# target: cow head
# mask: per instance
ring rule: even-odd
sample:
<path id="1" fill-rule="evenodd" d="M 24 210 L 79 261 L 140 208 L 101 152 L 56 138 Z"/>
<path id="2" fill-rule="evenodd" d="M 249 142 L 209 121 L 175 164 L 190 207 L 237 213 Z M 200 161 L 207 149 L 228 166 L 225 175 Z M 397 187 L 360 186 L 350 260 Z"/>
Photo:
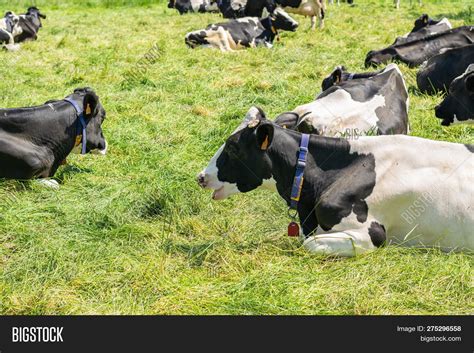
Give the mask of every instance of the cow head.
<path id="1" fill-rule="evenodd" d="M 214 190 L 212 197 L 215 201 L 225 199 L 234 194 L 244 192 L 248 192 L 269 183 L 272 177 L 271 170 L 271 162 L 266 152 L 271 147 L 274 131 L 274 127 L 272 123 L 266 119 L 263 110 L 252 106 L 242 123 L 219 149 L 211 160 L 208 166 L 197 177 L 198 184 L 203 188 Z"/>
<path id="2" fill-rule="evenodd" d="M 337 66 L 331 74 L 323 80 L 322 85 L 322 90 L 324 91 L 336 84 L 340 83 L 342 81 L 343 73 L 347 71 L 345 67 L 343 66 Z"/>
<path id="3" fill-rule="evenodd" d="M 419 31 L 421 29 L 429 25 L 434 21 L 429 18 L 428 14 L 422 14 L 419 18 L 415 20 L 414 27 L 412 31 L 413 32 Z"/>
<path id="4" fill-rule="evenodd" d="M 173 9 L 175 6 L 176 1 L 174 0 L 169 0 L 168 7 L 168 8 Z"/>
<path id="5" fill-rule="evenodd" d="M 436 117 L 442 120 L 441 125 L 448 126 L 451 124 L 464 123 L 474 123 L 474 64 L 471 64 L 463 75 L 456 78 L 451 84 L 449 89 L 449 93 L 440 105 L 435 108 Z"/>
<path id="6" fill-rule="evenodd" d="M 283 9 L 279 8 L 277 8 L 270 16 L 270 17 L 272 24 L 277 30 L 291 31 L 295 32 L 298 27 L 298 22 L 296 21 L 287 14 Z"/>
<path id="7" fill-rule="evenodd" d="M 83 107 L 85 120 L 87 125 L 87 136 L 86 151 L 87 153 L 91 152 L 95 154 L 105 155 L 107 151 L 107 143 L 103 134 L 102 125 L 106 117 L 106 113 L 100 102 L 99 98 L 93 90 L 87 87 L 88 88 L 80 88 L 75 90 L 73 94 L 67 97 L 67 98 L 75 100 L 79 105 Z"/>
<path id="8" fill-rule="evenodd" d="M 365 60 L 365 67 L 367 68 L 372 67 L 376 67 L 391 60 L 393 57 L 392 53 L 391 53 L 389 48 L 386 49 L 377 51 L 372 50 L 368 52 L 368 53 Z"/>
<path id="9" fill-rule="evenodd" d="M 42 14 L 38 8 L 36 7 L 29 7 L 27 10 L 26 15 L 28 15 L 44 19 L 48 18 L 45 16 L 47 15 Z"/>

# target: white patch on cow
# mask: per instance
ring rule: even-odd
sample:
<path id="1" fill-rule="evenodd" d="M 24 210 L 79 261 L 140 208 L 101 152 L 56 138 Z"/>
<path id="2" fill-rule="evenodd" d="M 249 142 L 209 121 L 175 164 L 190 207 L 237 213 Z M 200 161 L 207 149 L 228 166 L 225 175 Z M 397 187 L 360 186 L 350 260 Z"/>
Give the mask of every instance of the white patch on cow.
<path id="1" fill-rule="evenodd" d="M 440 25 L 443 24 L 447 25 L 449 29 L 452 29 L 452 26 L 450 22 L 447 18 L 443 18 L 438 24 Z"/>
<path id="2" fill-rule="evenodd" d="M 282 9 L 289 13 L 298 14 L 303 16 L 307 16 L 311 17 L 311 28 L 314 29 L 315 27 L 315 17 L 317 16 L 319 20 L 319 27 L 321 30 L 324 26 L 324 20 L 321 14 L 321 9 L 325 9 L 325 5 L 324 0 L 302 0 L 298 8 L 291 7 L 287 6 Z"/>
<path id="3" fill-rule="evenodd" d="M 361 134 L 365 134 L 377 126 L 378 118 L 376 114 L 376 109 L 385 106 L 385 98 L 381 95 L 376 95 L 370 100 L 366 102 L 360 102 L 353 100 L 350 94 L 341 88 L 332 93 L 311 103 L 297 107 L 294 111 L 300 116 L 307 114 L 302 120 L 302 122 L 309 124 L 315 128 L 322 135 L 335 137 L 342 136 L 350 130 L 353 132 L 356 131 Z"/>
<path id="4" fill-rule="evenodd" d="M 52 179 L 40 179 L 36 181 L 38 184 L 46 188 L 53 189 L 59 189 L 60 187 L 59 183 L 56 180 Z"/>
<path id="5" fill-rule="evenodd" d="M 474 249 L 474 211 L 474 179 L 472 171 L 474 170 L 474 154 L 463 145 L 400 135 L 393 136 L 363 137 L 356 141 L 351 141 L 351 153 L 373 154 L 375 159 L 376 184 L 371 194 L 366 200 L 369 212 L 368 220 L 375 220 L 384 226 L 387 232 L 387 240 L 409 246 L 420 246 L 439 247 L 444 250 Z M 333 229 L 357 229 L 361 225 L 352 214 Z M 397 153 L 392 152 L 396 146 Z"/>

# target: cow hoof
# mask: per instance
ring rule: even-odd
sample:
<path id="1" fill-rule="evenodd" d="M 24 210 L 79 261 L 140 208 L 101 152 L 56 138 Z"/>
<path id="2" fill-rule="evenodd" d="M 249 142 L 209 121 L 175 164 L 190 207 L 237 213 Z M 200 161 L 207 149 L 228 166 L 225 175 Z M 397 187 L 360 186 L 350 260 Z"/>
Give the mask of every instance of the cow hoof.
<path id="1" fill-rule="evenodd" d="M 38 180 L 38 184 L 44 187 L 52 189 L 59 189 L 60 187 L 59 183 L 55 180 L 51 179 L 41 179 L 43 180 Z"/>

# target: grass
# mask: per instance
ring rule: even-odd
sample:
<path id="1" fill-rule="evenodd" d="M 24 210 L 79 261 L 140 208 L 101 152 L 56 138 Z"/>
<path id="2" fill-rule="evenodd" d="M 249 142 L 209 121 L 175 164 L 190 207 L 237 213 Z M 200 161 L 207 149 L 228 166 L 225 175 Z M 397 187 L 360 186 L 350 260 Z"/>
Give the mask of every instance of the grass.
<path id="1" fill-rule="evenodd" d="M 45 189 L 31 182 L 0 181 L 0 314 L 473 314 L 473 255 L 390 247 L 354 259 L 336 260 L 310 255 L 300 248 L 300 243 L 286 237 L 286 208 L 279 196 L 261 190 L 218 203 L 210 201 L 210 193 L 198 189 L 194 178 L 252 105 L 260 105 L 270 117 L 312 100 L 320 88 L 321 80 L 339 63 L 361 72 L 366 52 L 383 47 L 411 29 L 414 19 L 425 11 L 434 17 L 447 16 L 455 26 L 473 23 L 472 7 L 465 1 L 424 1 L 423 7 L 402 0 L 402 8 L 395 12 L 391 1 L 359 0 L 355 7 L 329 5 L 325 31 L 309 31 L 309 19 L 297 17 L 302 27 L 295 33 L 285 33 L 272 51 L 262 48 L 227 54 L 209 50 L 188 50 L 184 44 L 184 34 L 222 19 L 216 14 L 180 16 L 162 3 L 147 1 L 39 1 L 35 2 L 48 16 L 37 42 L 24 44 L 18 53 L 0 52 L 0 107 L 30 106 L 66 96 L 76 87 L 93 86 L 109 114 L 103 129 L 110 144 L 110 153 L 105 159 L 90 155 L 69 157 L 69 165 L 61 168 L 56 177 L 62 184 L 60 191 Z M 413 136 L 474 144 L 474 128 L 466 126 L 442 128 L 432 110 L 441 98 L 422 95 L 416 90 L 416 70 L 400 65 L 409 86 L 411 98 L 410 115 Z M 161 52 L 136 80 L 137 63 L 157 44 Z M 27 3 L 0 0 L 0 9 L 21 12 Z"/>

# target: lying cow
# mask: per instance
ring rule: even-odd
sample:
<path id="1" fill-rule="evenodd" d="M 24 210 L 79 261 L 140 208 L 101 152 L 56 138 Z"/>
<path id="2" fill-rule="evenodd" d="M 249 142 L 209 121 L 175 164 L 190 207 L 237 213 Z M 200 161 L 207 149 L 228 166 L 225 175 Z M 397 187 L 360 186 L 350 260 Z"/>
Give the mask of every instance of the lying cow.
<path id="1" fill-rule="evenodd" d="M 234 194 L 248 192 L 261 187 L 276 191 L 290 205 L 296 207 L 305 238 L 304 245 L 310 251 L 320 254 L 344 256 L 354 256 L 392 242 L 408 246 L 439 247 L 443 250 L 474 250 L 474 186 L 472 172 L 474 168 L 474 145 L 467 145 L 436 141 L 402 135 L 365 137 L 355 140 L 309 135 L 306 160 L 298 161 L 305 145 L 302 134 L 279 126 L 266 119 L 261 109 L 252 108 L 240 126 L 217 152 L 203 172 L 198 175 L 198 182 L 201 187 L 214 190 L 212 199 L 223 200 Z M 295 184 L 297 164 L 299 171 L 304 164 L 303 177 Z"/>
<path id="2" fill-rule="evenodd" d="M 182 15 L 188 13 L 198 12 L 202 13 L 209 12 L 218 12 L 219 10 L 217 4 L 217 0 L 169 0 L 168 8 L 172 9 L 174 8 Z"/>
<path id="3" fill-rule="evenodd" d="M 474 63 L 474 44 L 449 50 L 443 53 L 430 58 L 421 68 L 417 74 L 417 83 L 421 92 L 429 94 L 435 94 L 438 92 L 444 92 L 448 90 L 451 83 L 455 78 L 463 74 L 469 65 Z"/>
<path id="4" fill-rule="evenodd" d="M 390 64 L 385 69 L 366 78 L 360 78 L 342 82 L 340 78 L 336 78 L 338 84 L 329 88 L 319 95 L 315 101 L 298 107 L 291 112 L 281 114 L 275 121 L 276 124 L 302 132 L 327 136 L 357 138 L 362 135 L 408 134 L 408 116 L 409 96 L 403 76 L 396 64 Z M 343 72 L 335 69 L 336 75 Z"/>
<path id="5" fill-rule="evenodd" d="M 393 45 L 384 49 L 376 51 L 370 51 L 367 55 L 365 62 L 366 67 L 379 65 L 394 60 L 400 61 L 412 67 L 418 66 L 428 59 L 449 49 L 456 48 L 474 43 L 474 26 L 463 26 L 443 32 L 428 36 L 399 45 Z"/>
<path id="6" fill-rule="evenodd" d="M 442 103 L 435 108 L 436 116 L 437 117 L 442 120 L 441 125 L 448 126 L 451 124 L 467 123 L 472 124 L 474 123 L 474 64 L 471 64 L 462 75 L 453 80 L 450 86 L 449 93 Z"/>
<path id="7" fill-rule="evenodd" d="M 411 32 L 402 37 L 398 37 L 392 45 L 396 45 L 405 43 L 431 35 L 442 32 L 443 32 L 453 28 L 447 17 L 437 21 L 432 19 L 426 14 L 422 14 L 414 23 L 414 27 Z"/>
<path id="8" fill-rule="evenodd" d="M 194 48 L 198 46 L 205 46 L 218 48 L 222 51 L 231 51 L 244 48 L 261 46 L 272 47 L 274 39 L 278 34 L 278 30 L 295 31 L 299 24 L 289 16 L 286 12 L 281 9 L 276 9 L 273 14 L 265 18 L 261 19 L 253 17 L 231 20 L 226 23 L 214 24 L 210 25 L 205 29 L 192 32 L 186 35 L 185 42 L 189 47 Z"/>
<path id="9" fill-rule="evenodd" d="M 40 10 L 36 7 L 30 7 L 25 14 L 20 15 L 18 24 L 21 29 L 20 34 L 15 35 L 15 43 L 19 43 L 27 41 L 32 41 L 36 40 L 40 28 L 42 28 L 42 24 L 41 19 L 46 19 L 46 16 L 40 12 Z"/>
<path id="10" fill-rule="evenodd" d="M 75 147 L 80 148 L 83 154 L 93 151 L 105 155 L 107 148 L 107 144 L 102 132 L 102 124 L 105 118 L 105 112 L 95 92 L 88 88 L 76 90 L 64 100 L 47 102 L 43 105 L 30 108 L 8 109 L 0 109 L 0 178 L 28 180 L 27 179 L 52 177 L 60 166 Z"/>
<path id="11" fill-rule="evenodd" d="M 12 12 L 8 12 L 4 18 L 0 19 L 0 48 L 4 48 L 10 51 L 15 51 L 19 49 L 19 45 L 15 44 L 15 37 L 21 34 L 21 28 L 19 25 L 20 18 Z"/>
<path id="12" fill-rule="evenodd" d="M 326 7 L 324 0 L 276 0 L 276 3 L 289 13 L 297 14 L 311 17 L 311 29 L 315 30 L 316 22 L 316 17 L 318 17 L 319 27 L 321 30 L 324 26 L 324 19 L 325 15 Z"/>
<path id="13" fill-rule="evenodd" d="M 247 17 L 256 17 L 260 18 L 263 17 L 263 11 L 266 9 L 269 14 L 273 13 L 277 6 L 274 0 L 219 0 L 218 3 L 219 9 L 225 19 L 226 18 L 233 19 Z"/>

